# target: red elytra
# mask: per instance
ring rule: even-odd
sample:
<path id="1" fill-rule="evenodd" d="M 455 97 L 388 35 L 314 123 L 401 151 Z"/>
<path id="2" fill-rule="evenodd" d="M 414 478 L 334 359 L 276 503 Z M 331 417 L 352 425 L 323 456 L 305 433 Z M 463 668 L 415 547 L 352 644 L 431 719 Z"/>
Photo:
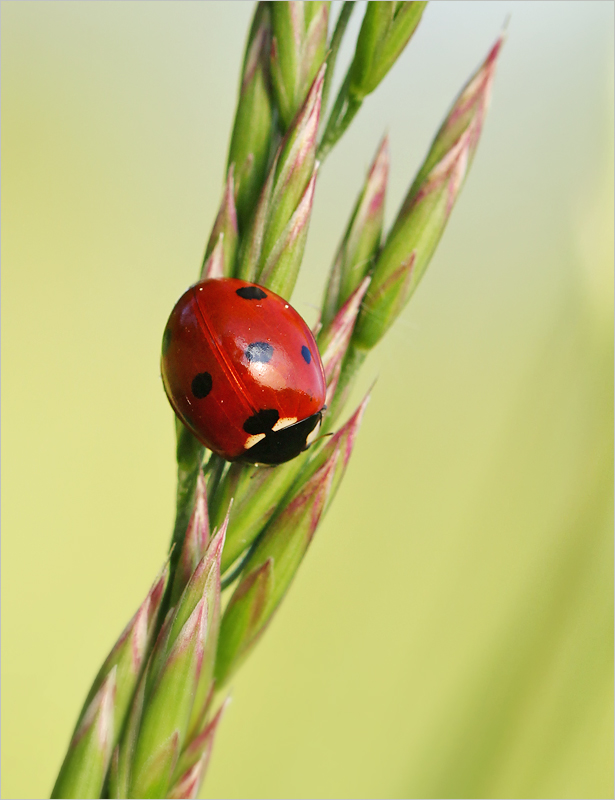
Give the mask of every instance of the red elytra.
<path id="1" fill-rule="evenodd" d="M 208 448 L 229 461 L 241 460 L 253 463 L 278 464 L 292 459 L 306 448 L 307 438 L 320 422 L 324 405 L 326 386 L 322 362 L 312 333 L 302 318 L 283 298 L 266 288 L 233 277 L 203 280 L 189 288 L 178 301 L 169 318 L 163 337 L 161 368 L 165 391 L 173 408 L 186 427 Z"/>

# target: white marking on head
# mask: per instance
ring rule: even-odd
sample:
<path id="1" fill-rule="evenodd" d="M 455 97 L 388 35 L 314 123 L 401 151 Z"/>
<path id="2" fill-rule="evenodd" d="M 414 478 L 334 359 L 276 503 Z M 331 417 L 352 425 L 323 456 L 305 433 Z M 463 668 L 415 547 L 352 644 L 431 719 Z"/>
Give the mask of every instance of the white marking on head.
<path id="1" fill-rule="evenodd" d="M 297 417 L 285 417 L 287 418 L 282 418 L 277 421 L 272 428 L 273 431 L 278 431 L 291 425 L 295 424 L 297 421 Z"/>
<path id="2" fill-rule="evenodd" d="M 244 449 L 249 449 L 266 437 L 264 433 L 259 433 L 261 434 L 250 435 L 244 444 Z"/>
<path id="3" fill-rule="evenodd" d="M 309 434 L 306 440 L 306 444 L 309 445 L 313 443 L 319 437 L 319 433 L 322 422 L 322 418 L 315 427 L 313 431 Z"/>

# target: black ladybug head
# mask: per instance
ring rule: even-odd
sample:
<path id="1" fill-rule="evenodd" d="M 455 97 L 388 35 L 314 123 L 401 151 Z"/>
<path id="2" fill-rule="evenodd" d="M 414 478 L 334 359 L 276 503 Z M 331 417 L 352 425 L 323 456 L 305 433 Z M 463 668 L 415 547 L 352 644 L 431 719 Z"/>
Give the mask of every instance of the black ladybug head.
<path id="1" fill-rule="evenodd" d="M 293 459 L 306 449 L 308 437 L 320 422 L 322 417 L 322 410 L 305 419 L 275 430 L 280 414 L 274 409 L 264 409 L 255 414 L 246 421 L 243 427 L 246 432 L 252 434 L 255 443 L 248 447 L 239 460 L 248 462 L 272 465 L 284 463 Z"/>

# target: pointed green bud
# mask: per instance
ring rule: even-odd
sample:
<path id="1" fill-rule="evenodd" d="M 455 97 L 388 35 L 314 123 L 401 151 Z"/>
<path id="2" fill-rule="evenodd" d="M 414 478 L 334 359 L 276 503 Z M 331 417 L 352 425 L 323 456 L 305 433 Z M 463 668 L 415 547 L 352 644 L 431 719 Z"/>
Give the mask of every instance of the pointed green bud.
<path id="1" fill-rule="evenodd" d="M 188 728 L 188 739 L 194 737 L 202 728 L 204 724 L 213 686 L 213 677 L 220 625 L 221 607 L 221 560 L 229 517 L 230 510 L 219 532 L 213 537 L 205 559 L 206 578 L 203 590 L 203 595 L 207 604 L 207 634 L 204 643 L 201 667 L 195 692 L 193 705 Z"/>
<path id="2" fill-rule="evenodd" d="M 283 130 L 288 128 L 300 106 L 304 102 L 307 91 L 324 59 L 326 50 L 329 9 L 329 2 L 305 2 L 299 0 L 295 2 L 279 2 L 271 3 L 273 33 L 270 64 L 272 81 Z"/>
<path id="3" fill-rule="evenodd" d="M 113 747 L 114 725 L 114 712 L 116 685 L 117 666 L 114 666 L 104 680 L 85 711 L 73 736 L 52 793 L 51 798 L 99 798 L 101 794 Z"/>
<path id="4" fill-rule="evenodd" d="M 266 618 L 264 614 L 268 599 L 273 590 L 273 560 L 270 558 L 243 578 L 236 590 L 226 610 L 222 621 L 218 652 L 216 660 L 215 675 L 216 686 L 222 686 L 232 672 L 237 667 L 264 628 Z"/>
<path id="5" fill-rule="evenodd" d="M 241 554 L 250 546 L 274 514 L 286 492 L 290 489 L 307 460 L 308 455 L 306 451 L 289 462 L 276 466 L 274 470 L 235 463 L 230 465 L 229 471 L 220 485 L 212 511 L 212 525 L 221 519 L 230 498 L 234 498 L 233 511 L 229 521 L 226 541 L 222 557 L 221 567 L 223 573 L 227 571 Z"/>
<path id="6" fill-rule="evenodd" d="M 361 99 L 375 90 L 397 59 L 409 41 L 417 27 L 427 3 L 423 2 L 369 2 L 366 11 L 358 38 L 354 57 L 350 70 L 350 82 L 349 91 L 352 96 Z"/>
<path id="7" fill-rule="evenodd" d="M 239 583 L 223 615 L 220 631 L 215 673 L 216 686 L 220 688 L 245 657 L 263 631 L 288 588 L 315 532 L 331 489 L 339 453 L 338 448 L 321 469 L 306 483 L 286 507 L 269 524 L 246 565 Z"/>
<path id="8" fill-rule="evenodd" d="M 107 784 L 108 788 L 108 794 L 110 798 L 126 798 L 128 793 L 130 770 L 143 709 L 144 692 L 148 668 L 146 664 L 145 671 L 138 684 L 129 712 L 127 721 L 120 740 L 113 752 L 110 764 Z"/>
<path id="9" fill-rule="evenodd" d="M 346 353 L 363 299 L 371 281 L 371 277 L 366 277 L 349 297 L 329 325 L 321 329 L 317 341 L 321 356 L 327 384 L 327 396 L 325 403 L 328 407 L 336 387 L 340 372 L 342 362 Z"/>
<path id="10" fill-rule="evenodd" d="M 213 718 L 199 735 L 194 738 L 184 749 L 177 765 L 171 790 L 167 797 L 172 798 L 188 798 L 197 797 L 199 789 L 207 770 L 218 725 L 231 698 L 226 698 Z"/>
<path id="11" fill-rule="evenodd" d="M 146 695 L 150 694 L 156 685 L 178 637 L 199 604 L 204 598 L 207 614 L 213 612 L 219 600 L 219 588 L 220 561 L 227 525 L 223 525 L 220 531 L 212 538 L 205 555 L 192 574 L 175 607 L 171 608 L 166 617 L 155 644 L 150 661 Z"/>
<path id="12" fill-rule="evenodd" d="M 184 741 L 195 690 L 200 670 L 207 623 L 207 601 L 202 597 L 172 643 L 167 658 L 154 684 L 149 680 L 146 686 L 141 723 L 130 771 L 128 797 L 138 798 L 151 797 L 165 797 Z"/>
<path id="13" fill-rule="evenodd" d="M 264 264 L 275 243 L 286 226 L 313 175 L 316 158 L 316 140 L 320 116 L 322 93 L 326 65 L 323 64 L 312 84 L 308 94 L 279 149 L 279 154 L 274 167 L 275 171 L 274 182 L 270 205 L 270 217 L 265 232 L 261 262 Z"/>
<path id="14" fill-rule="evenodd" d="M 355 55 L 335 102 L 324 132 L 318 154 L 321 161 L 342 135 L 360 108 L 364 98 L 376 88 L 393 65 L 409 41 L 420 21 L 427 2 L 379 2 L 368 2 L 355 50 Z"/>
<path id="15" fill-rule="evenodd" d="M 355 444 L 359 429 L 368 403 L 370 399 L 370 392 L 368 392 L 353 414 L 347 421 L 333 436 L 323 439 L 324 443 L 319 450 L 315 448 L 314 455 L 305 472 L 301 477 L 301 481 L 307 482 L 320 469 L 337 454 L 331 484 L 324 511 L 328 508 L 334 497 L 344 474 Z"/>
<path id="16" fill-rule="evenodd" d="M 458 97 L 434 141 L 427 157 L 405 200 L 374 268 L 371 284 L 353 335 L 352 344 L 359 349 L 369 349 L 375 345 L 390 326 L 414 292 L 436 248 L 462 186 L 480 137 L 489 99 L 497 57 L 502 41 L 500 37 L 484 62 Z"/>
<path id="17" fill-rule="evenodd" d="M 86 699 L 86 706 L 112 670 L 116 669 L 116 686 L 114 716 L 115 722 L 113 745 L 115 745 L 125 718 L 155 630 L 159 612 L 169 577 L 169 565 L 168 560 L 155 580 L 142 604 L 126 627 L 101 668 Z"/>
<path id="18" fill-rule="evenodd" d="M 225 533 L 224 526 L 210 541 L 204 557 L 197 566 L 175 607 L 170 609 L 161 629 L 149 662 L 146 678 L 142 679 L 120 747 L 117 772 L 112 765 L 110 785 L 118 795 L 133 797 L 163 797 L 168 789 L 180 754 L 194 724 L 191 720 L 195 713 L 195 707 L 205 706 L 212 681 L 213 663 L 218 633 L 220 612 L 220 561 Z"/>
<path id="19" fill-rule="evenodd" d="M 174 784 L 169 792 L 166 796 L 168 798 L 197 798 L 204 775 L 203 764 L 199 761 L 183 773 L 179 780 Z"/>
<path id="20" fill-rule="evenodd" d="M 219 532 L 213 537 L 204 557 L 198 565 L 190 579 L 178 603 L 174 619 L 169 631 L 169 642 L 167 647 L 171 646 L 174 641 L 200 601 L 204 596 L 209 611 L 213 608 L 217 600 L 215 596 L 219 579 L 219 566 L 226 530 L 226 524 L 223 525 Z"/>
<path id="21" fill-rule="evenodd" d="M 193 511 L 188 524 L 176 570 L 171 593 L 170 604 L 175 605 L 199 563 L 204 558 L 209 542 L 209 522 L 206 483 L 204 474 L 200 471 L 196 486 Z"/>
<path id="22" fill-rule="evenodd" d="M 353 338 L 353 345 L 364 349 L 372 347 L 388 329 L 400 313 L 411 295 L 416 284 L 414 273 L 417 254 L 417 250 L 412 250 L 392 273 L 384 276 L 374 290 L 365 298 L 360 319 L 356 326 Z"/>
<path id="23" fill-rule="evenodd" d="M 151 587 L 145 599 L 122 633 L 103 664 L 91 687 L 78 720 L 73 738 L 77 737 L 78 731 L 83 729 L 84 720 L 91 714 L 95 697 L 100 697 L 101 686 L 108 684 L 109 677 L 113 672 L 113 706 L 111 718 L 113 727 L 111 733 L 110 748 L 114 748 L 127 715 L 152 637 L 169 576 L 169 565 L 168 560 Z"/>
<path id="24" fill-rule="evenodd" d="M 271 141 L 275 134 L 273 118 L 273 103 L 269 86 L 268 66 L 271 43 L 271 24 L 269 4 L 261 2 L 257 5 L 246 48 L 237 108 L 229 152 L 228 165 L 235 164 L 235 198 L 239 228 L 243 233 L 249 224 L 253 209 L 264 183 L 269 157 Z"/>
<path id="25" fill-rule="evenodd" d="M 224 249 L 224 234 L 220 233 L 212 251 L 204 261 L 200 277 L 200 280 L 217 278 L 221 278 L 225 276 Z"/>
<path id="26" fill-rule="evenodd" d="M 160 743 L 155 742 L 152 736 L 152 742 L 148 735 L 145 741 L 155 747 L 151 756 L 142 763 L 144 756 L 142 748 L 137 753 L 139 760 L 135 763 L 136 773 L 131 772 L 131 779 L 126 797 L 131 798 L 154 798 L 165 797 L 170 780 L 170 775 L 179 757 L 179 745 L 180 733 L 174 729 L 167 738 Z M 156 733 L 165 733 L 164 726 L 160 726 L 163 730 Z M 146 734 L 152 734 L 148 729 Z M 169 700 L 175 699 L 170 697 Z"/>
<path id="27" fill-rule="evenodd" d="M 253 223 L 239 259 L 238 278 L 263 282 L 260 275 L 266 267 L 269 274 L 274 274 L 277 283 L 287 286 L 295 283 L 291 276 L 295 268 L 295 257 L 288 266 L 288 278 L 283 278 L 284 271 L 280 265 L 272 272 L 272 265 L 279 260 L 284 241 L 293 230 L 303 231 L 308 224 L 302 217 L 307 206 L 311 207 L 311 192 L 308 185 L 314 180 L 316 140 L 320 111 L 325 65 L 322 66 L 313 82 L 305 102 L 295 118 L 275 157 L 257 207 Z M 299 212 L 295 225 L 291 220 Z"/>
<path id="28" fill-rule="evenodd" d="M 234 264 L 238 241 L 238 227 L 234 196 L 234 163 L 229 168 L 221 205 L 206 248 L 201 275 L 201 279 L 209 277 L 233 276 Z M 221 275 L 209 274 L 213 267 L 208 264 L 208 260 L 219 243 L 222 237 L 222 270 Z"/>
<path id="29" fill-rule="evenodd" d="M 446 163 L 446 157 L 455 158 L 451 154 L 467 133 L 468 135 L 466 172 L 470 165 L 476 150 L 489 105 L 498 57 L 506 35 L 502 33 L 495 42 L 485 60 L 464 87 L 454 103 L 432 143 L 430 150 L 416 177 L 400 211 L 397 224 L 402 225 L 405 214 L 415 201 L 417 195 L 425 189 L 427 179 L 429 175 L 439 163 Z"/>
<path id="30" fill-rule="evenodd" d="M 274 89 L 276 102 L 282 124 L 286 130 L 297 109 L 296 97 L 299 93 L 300 70 L 302 42 L 305 33 L 304 14 L 304 3 L 300 0 L 293 3 L 280 1 L 271 4 L 272 24 L 272 37 L 270 61 L 271 80 Z"/>
<path id="31" fill-rule="evenodd" d="M 269 256 L 258 278 L 259 283 L 266 286 L 276 293 L 283 297 L 290 297 L 297 279 L 304 251 L 312 208 L 318 165 L 316 161 L 314 172 L 296 209 L 284 230 L 281 234 Z"/>
<path id="32" fill-rule="evenodd" d="M 389 158 L 388 137 L 385 136 L 379 147 L 358 200 L 353 211 L 350 222 L 337 252 L 326 290 L 322 313 L 322 323 L 325 327 L 331 322 L 339 310 L 369 272 L 380 245 L 384 211 L 384 203 L 389 171 Z"/>
<path id="33" fill-rule="evenodd" d="M 151 686 L 158 677 L 167 657 L 171 644 L 169 639 L 170 631 L 177 614 L 177 606 L 173 606 L 168 609 L 157 636 L 151 653 L 146 666 L 147 686 L 151 688 Z M 139 720 L 136 724 L 138 733 Z"/>
<path id="34" fill-rule="evenodd" d="M 265 231 L 270 211 L 271 200 L 275 178 L 275 169 L 277 162 L 277 155 L 268 174 L 252 219 L 249 234 L 242 244 L 236 277 L 252 282 L 257 279 Z"/>

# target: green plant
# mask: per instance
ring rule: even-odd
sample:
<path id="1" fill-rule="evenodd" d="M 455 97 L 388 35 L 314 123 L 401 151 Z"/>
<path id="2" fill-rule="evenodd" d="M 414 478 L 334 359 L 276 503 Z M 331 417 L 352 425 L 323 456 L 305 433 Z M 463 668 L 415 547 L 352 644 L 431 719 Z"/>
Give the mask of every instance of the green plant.
<path id="1" fill-rule="evenodd" d="M 324 294 L 318 336 L 327 382 L 327 412 L 322 429 L 333 434 L 319 439 L 295 460 L 272 469 L 227 462 L 206 451 L 177 420 L 177 511 L 169 558 L 146 598 L 102 666 L 87 697 L 53 792 L 53 797 L 193 797 L 199 792 L 225 702 L 225 685 L 267 627 L 284 596 L 345 472 L 367 402 L 367 396 L 344 424 L 334 432 L 355 377 L 366 356 L 392 325 L 418 285 L 442 234 L 479 142 L 502 37 L 463 89 L 438 132 L 390 230 L 383 236 L 383 213 L 389 166 L 387 138 L 380 144 L 336 254 Z M 248 38 L 222 202 L 207 245 L 200 275 L 214 277 L 233 275 L 262 284 L 290 299 L 296 282 L 306 241 L 318 172 L 367 96 L 376 89 L 418 27 L 426 3 L 368 2 L 353 59 L 324 125 L 325 110 L 337 53 L 355 4 L 345 2 L 330 38 L 328 2 L 258 2 Z"/>

